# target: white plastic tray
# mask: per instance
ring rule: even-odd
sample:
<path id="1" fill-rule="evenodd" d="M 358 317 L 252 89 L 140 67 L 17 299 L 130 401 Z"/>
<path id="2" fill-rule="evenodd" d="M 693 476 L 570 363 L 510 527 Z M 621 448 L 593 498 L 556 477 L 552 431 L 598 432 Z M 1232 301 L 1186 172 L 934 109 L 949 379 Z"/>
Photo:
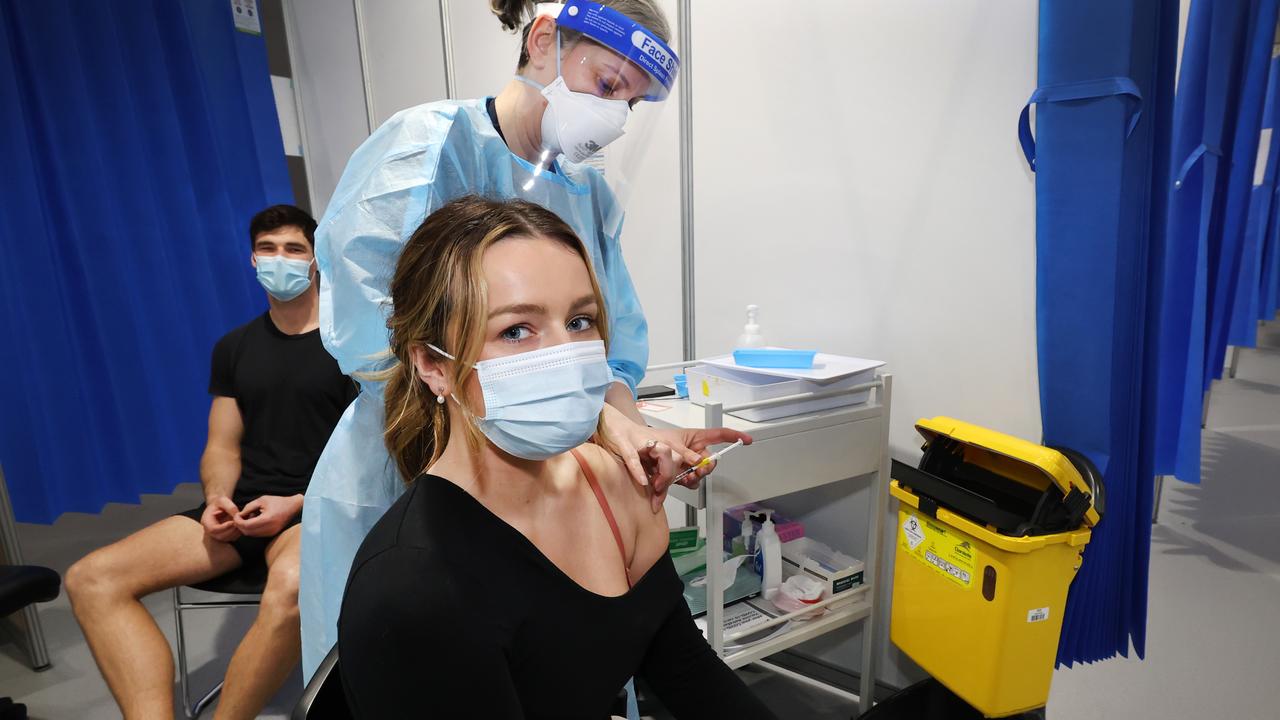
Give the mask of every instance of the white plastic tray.
<path id="1" fill-rule="evenodd" d="M 708 402 L 720 402 L 727 406 L 813 392 L 837 390 L 874 380 L 875 367 L 821 384 L 813 380 L 793 379 L 736 368 L 732 369 L 709 365 L 687 368 L 689 398 L 694 404 L 702 405 Z M 749 421 L 758 422 L 867 402 L 870 390 L 836 397 L 811 400 L 802 400 L 772 407 L 731 411 L 727 413 Z"/>
<path id="2" fill-rule="evenodd" d="M 782 378 L 806 380 L 821 383 L 825 383 L 878 368 L 886 364 L 882 361 L 819 353 L 815 357 L 813 367 L 809 369 L 761 368 L 741 366 L 736 363 L 732 354 L 724 355 L 702 360 L 704 364 L 732 370 Z"/>

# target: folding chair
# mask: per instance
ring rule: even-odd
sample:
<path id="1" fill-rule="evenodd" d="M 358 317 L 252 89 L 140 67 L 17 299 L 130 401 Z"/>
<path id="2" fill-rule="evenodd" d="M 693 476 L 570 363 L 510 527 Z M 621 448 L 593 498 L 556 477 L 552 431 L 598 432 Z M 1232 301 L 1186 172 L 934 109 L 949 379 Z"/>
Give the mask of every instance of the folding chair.
<path id="1" fill-rule="evenodd" d="M 194 719 L 216 698 L 223 688 L 223 681 L 220 681 L 193 704 L 191 700 L 183 618 L 185 612 L 207 609 L 253 607 L 259 605 L 266 582 L 265 578 L 238 569 L 211 580 L 184 587 L 176 587 L 173 591 L 173 601 L 175 617 L 177 650 L 183 706 L 186 717 Z M 183 602 L 182 591 L 188 588 L 204 592 L 233 596 L 233 598 L 194 602 Z"/>

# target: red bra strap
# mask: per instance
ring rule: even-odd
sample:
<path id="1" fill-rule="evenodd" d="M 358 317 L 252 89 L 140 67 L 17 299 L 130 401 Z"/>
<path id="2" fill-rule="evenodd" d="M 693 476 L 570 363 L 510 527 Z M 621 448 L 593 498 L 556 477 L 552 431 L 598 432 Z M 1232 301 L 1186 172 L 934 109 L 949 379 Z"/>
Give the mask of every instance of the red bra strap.
<path id="1" fill-rule="evenodd" d="M 605 495 L 588 463 L 576 448 L 571 451 L 581 468 L 599 504 L 610 527 L 620 553 L 629 589 L 632 585 L 624 542 L 617 522 Z"/>

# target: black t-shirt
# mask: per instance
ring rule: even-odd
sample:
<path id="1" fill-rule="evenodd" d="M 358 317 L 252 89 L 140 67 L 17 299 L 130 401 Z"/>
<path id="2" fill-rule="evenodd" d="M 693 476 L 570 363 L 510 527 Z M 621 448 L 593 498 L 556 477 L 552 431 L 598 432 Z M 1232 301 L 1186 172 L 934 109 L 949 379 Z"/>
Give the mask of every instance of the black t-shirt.
<path id="1" fill-rule="evenodd" d="M 558 569 L 533 543 L 452 482 L 436 476 L 422 475 L 373 527 L 357 553 L 343 601 L 338 633 L 342 681 L 355 718 L 439 717 L 444 718 L 604 720 L 628 677 L 642 676 L 677 719 L 756 720 L 775 717 L 713 652 L 690 616 L 671 557 L 665 555 L 624 595 L 610 598 L 586 590 Z M 613 544 L 599 550 L 617 556 Z"/>
<path id="2" fill-rule="evenodd" d="M 336 362 L 323 347 L 318 330 L 290 336 L 277 329 L 267 313 L 228 333 L 216 343 L 212 356 L 209 394 L 235 398 L 245 427 L 241 442 L 241 475 L 236 487 L 237 496 L 290 495 L 304 493 L 319 457 L 343 411 L 358 394 L 354 383 L 341 373 Z"/>

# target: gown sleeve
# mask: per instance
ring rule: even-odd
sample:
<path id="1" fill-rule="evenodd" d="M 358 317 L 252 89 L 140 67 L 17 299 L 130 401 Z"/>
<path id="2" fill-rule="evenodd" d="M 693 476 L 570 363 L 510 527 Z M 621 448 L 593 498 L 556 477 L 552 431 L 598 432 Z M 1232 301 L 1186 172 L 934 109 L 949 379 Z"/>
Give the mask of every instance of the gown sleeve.
<path id="1" fill-rule="evenodd" d="M 616 380 L 624 381 L 633 393 L 646 374 L 649 352 L 648 328 L 646 318 L 624 259 L 619 236 L 615 235 L 607 239 L 603 259 L 604 277 L 600 278 L 609 312 L 609 345 L 608 362 Z"/>
<path id="2" fill-rule="evenodd" d="M 446 140 L 456 117 L 456 112 L 421 107 L 403 111 L 386 122 L 357 149 L 349 161 L 316 232 L 315 252 L 321 276 L 319 321 L 323 345 L 338 362 L 343 374 L 352 375 L 378 369 L 388 346 L 386 320 L 390 307 L 389 286 L 401 249 L 426 216 L 452 198 L 467 191 L 468 180 L 453 172 L 445 152 Z M 364 387 L 369 379 L 357 377 Z"/>

